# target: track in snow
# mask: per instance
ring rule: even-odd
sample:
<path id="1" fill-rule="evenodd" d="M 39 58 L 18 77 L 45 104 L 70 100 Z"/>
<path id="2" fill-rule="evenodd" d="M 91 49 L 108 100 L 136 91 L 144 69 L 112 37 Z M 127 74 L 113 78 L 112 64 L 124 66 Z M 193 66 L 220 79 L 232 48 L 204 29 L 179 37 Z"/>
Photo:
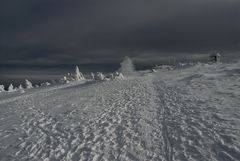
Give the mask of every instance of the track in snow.
<path id="1" fill-rule="evenodd" d="M 169 83 L 166 79 L 162 79 L 160 73 L 158 73 L 121 81 L 102 82 L 90 84 L 77 84 L 57 89 L 38 92 L 28 93 L 12 100 L 4 101 L 0 103 L 1 114 L 0 131 L 0 160 L 98 160 L 129 160 L 133 161 L 142 160 L 164 160 L 168 161 L 181 160 L 237 160 L 240 158 L 239 143 L 239 110 L 235 109 L 235 115 L 230 118 L 226 118 L 227 114 L 223 112 L 222 105 L 219 101 L 220 95 L 212 95 L 212 97 L 198 97 L 194 92 L 201 89 L 196 87 L 197 83 Z"/>

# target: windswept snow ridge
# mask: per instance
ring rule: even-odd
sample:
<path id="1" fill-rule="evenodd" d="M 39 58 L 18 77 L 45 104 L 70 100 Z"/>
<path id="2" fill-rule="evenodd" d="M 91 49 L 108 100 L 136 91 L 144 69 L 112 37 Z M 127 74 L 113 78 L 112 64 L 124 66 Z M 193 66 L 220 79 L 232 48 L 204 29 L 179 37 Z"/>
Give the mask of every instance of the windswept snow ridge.
<path id="1" fill-rule="evenodd" d="M 201 64 L 191 67 L 172 70 L 156 69 L 156 72 L 133 77 L 128 79 L 120 80 L 81 83 L 77 82 L 59 86 L 40 87 L 39 89 L 28 89 L 24 94 L 18 93 L 0 93 L 0 160 L 29 160 L 33 161 L 44 160 L 78 161 L 93 160 L 150 161 L 161 160 L 165 161 L 186 160 L 240 160 L 240 154 L 240 82 L 240 65 L 236 64 L 223 64 L 207 65 Z"/>

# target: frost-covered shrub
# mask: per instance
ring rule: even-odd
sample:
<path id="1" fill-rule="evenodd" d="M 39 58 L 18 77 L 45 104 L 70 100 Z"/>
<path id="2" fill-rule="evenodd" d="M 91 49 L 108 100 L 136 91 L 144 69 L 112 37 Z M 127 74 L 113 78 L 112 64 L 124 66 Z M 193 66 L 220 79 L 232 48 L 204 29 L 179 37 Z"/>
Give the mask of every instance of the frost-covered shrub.
<path id="1" fill-rule="evenodd" d="M 47 86 L 52 85 L 48 82 L 44 82 L 46 83 L 41 83 L 41 86 Z"/>
<path id="2" fill-rule="evenodd" d="M 96 79 L 99 80 L 104 80 L 105 76 L 100 72 L 97 72 Z"/>
<path id="3" fill-rule="evenodd" d="M 8 88 L 8 92 L 14 92 L 15 90 L 12 84 L 10 84 Z"/>
<path id="4" fill-rule="evenodd" d="M 22 85 L 21 84 L 18 86 L 18 90 L 22 93 L 25 93 L 25 90 L 24 90 Z"/>
<path id="5" fill-rule="evenodd" d="M 153 73 L 158 72 L 153 68 L 152 68 L 152 72 L 155 72 Z"/>
<path id="6" fill-rule="evenodd" d="M 111 81 L 112 80 L 115 78 L 113 74 L 110 74 Z"/>
<path id="7" fill-rule="evenodd" d="M 65 75 L 63 78 L 64 83 L 69 83 L 69 81 Z"/>
<path id="8" fill-rule="evenodd" d="M 29 80 L 25 79 L 26 88 L 29 89 L 33 88 L 32 84 Z"/>
<path id="9" fill-rule="evenodd" d="M 4 85 L 0 85 L 0 93 L 5 91 L 5 89 Z"/>
<path id="10" fill-rule="evenodd" d="M 75 79 L 76 81 L 80 81 L 85 80 L 85 78 L 81 72 L 79 70 L 78 66 L 76 66 L 75 71 Z"/>
<path id="11" fill-rule="evenodd" d="M 94 80 L 95 78 L 95 77 L 94 73 L 91 73 L 91 79 Z"/>
<path id="12" fill-rule="evenodd" d="M 21 84 L 18 86 L 19 91 L 20 90 L 24 89 L 23 88 Z"/>
<path id="13" fill-rule="evenodd" d="M 115 79 L 122 80 L 124 79 L 124 77 L 122 73 L 120 73 L 116 72 L 116 74 Z"/>
<path id="14" fill-rule="evenodd" d="M 134 65 L 132 61 L 129 57 L 125 57 L 123 61 L 122 61 L 120 65 L 121 65 L 120 69 L 118 70 L 122 73 L 124 74 L 122 75 L 128 75 L 126 76 L 133 75 L 135 73 L 135 69 Z"/>
<path id="15" fill-rule="evenodd" d="M 64 76 L 64 77 L 60 79 L 60 83 L 65 83 L 63 84 L 68 83 L 69 83 L 68 77 L 66 76 Z"/>

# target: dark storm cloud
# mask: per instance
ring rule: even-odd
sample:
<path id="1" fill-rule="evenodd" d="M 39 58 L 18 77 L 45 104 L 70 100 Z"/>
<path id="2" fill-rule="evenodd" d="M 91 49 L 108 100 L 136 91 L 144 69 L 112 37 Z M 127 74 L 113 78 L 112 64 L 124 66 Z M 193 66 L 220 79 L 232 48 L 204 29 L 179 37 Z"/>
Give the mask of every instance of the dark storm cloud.
<path id="1" fill-rule="evenodd" d="M 234 0 L 159 0 L 120 0 L 122 1 L 108 0 L 97 1 L 91 0 L 26 0 L 22 1 L 16 0 L 0 0 L 0 68 L 17 67 L 34 67 L 38 68 L 63 66 L 70 66 L 78 63 L 84 67 L 92 66 L 101 68 L 102 64 L 111 64 L 108 67 L 118 63 L 123 57 L 127 55 L 134 58 L 135 62 L 149 64 L 153 62 L 162 61 L 168 57 L 201 57 L 205 54 L 215 51 L 220 51 L 226 54 L 233 53 L 236 57 L 240 48 L 240 0 Z"/>

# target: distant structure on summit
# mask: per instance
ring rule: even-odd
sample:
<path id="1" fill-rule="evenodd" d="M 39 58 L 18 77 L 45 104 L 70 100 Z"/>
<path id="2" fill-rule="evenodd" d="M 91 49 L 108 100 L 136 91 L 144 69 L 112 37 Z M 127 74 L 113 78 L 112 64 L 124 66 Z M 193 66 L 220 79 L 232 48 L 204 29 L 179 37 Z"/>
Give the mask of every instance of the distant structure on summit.
<path id="1" fill-rule="evenodd" d="M 213 62 L 219 62 L 220 60 L 221 55 L 218 53 L 210 55 L 210 60 Z"/>

